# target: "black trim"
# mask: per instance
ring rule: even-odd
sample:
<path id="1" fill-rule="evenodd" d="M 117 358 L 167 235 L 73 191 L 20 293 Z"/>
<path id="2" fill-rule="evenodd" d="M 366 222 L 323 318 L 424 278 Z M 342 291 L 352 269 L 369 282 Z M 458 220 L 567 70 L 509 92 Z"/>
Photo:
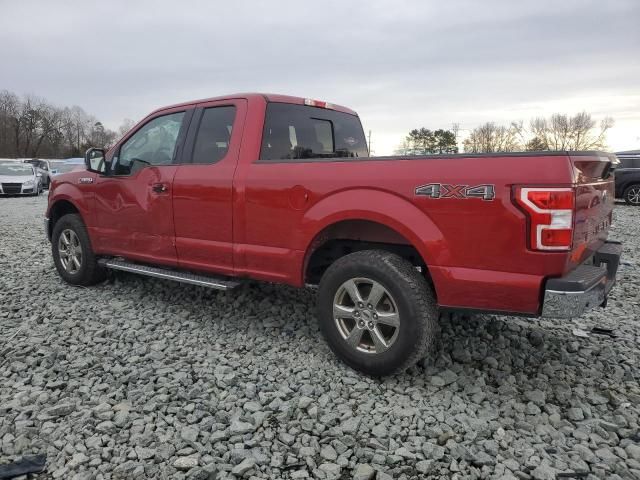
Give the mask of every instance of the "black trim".
<path id="1" fill-rule="evenodd" d="M 450 314 L 455 313 L 465 315 L 479 315 L 481 314 L 490 315 L 513 316 L 531 318 L 536 318 L 541 315 L 538 313 L 532 313 L 516 312 L 496 310 L 480 309 L 459 307 L 439 306 L 439 313 L 446 313 Z"/>
<path id="2" fill-rule="evenodd" d="M 297 159 L 280 159 L 268 160 L 258 159 L 255 163 L 275 164 L 280 163 L 314 163 L 323 162 L 327 163 L 336 162 L 354 162 L 377 161 L 418 160 L 456 159 L 475 158 L 510 157 L 531 157 L 554 156 L 606 156 L 608 159 L 613 154 L 597 151 L 536 151 L 534 152 L 504 152 L 473 154 L 437 154 L 406 156 L 353 157 Z"/>
<path id="3" fill-rule="evenodd" d="M 195 144 L 195 140 L 203 114 L 204 108 L 202 107 L 195 107 L 192 117 L 189 128 L 186 134 L 181 162 L 181 164 L 192 164 L 192 157 Z"/>

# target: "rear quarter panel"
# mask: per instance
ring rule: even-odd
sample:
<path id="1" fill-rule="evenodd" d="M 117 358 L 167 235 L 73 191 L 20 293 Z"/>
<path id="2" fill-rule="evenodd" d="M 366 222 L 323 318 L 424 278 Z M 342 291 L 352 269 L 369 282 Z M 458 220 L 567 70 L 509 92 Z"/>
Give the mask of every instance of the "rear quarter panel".
<path id="1" fill-rule="evenodd" d="M 568 266 L 568 254 L 531 252 L 527 248 L 525 215 L 514 206 L 511 198 L 512 186 L 519 184 L 566 185 L 572 183 L 574 173 L 567 156 L 535 156 L 436 157 L 349 159 L 342 161 L 254 162 L 245 170 L 243 226 L 243 237 L 238 248 L 242 250 L 239 267 L 249 274 L 258 270 L 263 277 L 270 271 L 275 279 L 296 285 L 303 284 L 303 264 L 306 251 L 317 234 L 327 226 L 341 219 L 360 218 L 380 222 L 392 228 L 409 240 L 422 255 L 433 277 L 440 305 L 535 313 L 538 307 L 539 286 L 544 276 L 561 274 Z M 436 199 L 414 195 L 416 187 L 429 183 L 469 185 L 493 184 L 497 195 L 494 200 L 446 198 Z"/>

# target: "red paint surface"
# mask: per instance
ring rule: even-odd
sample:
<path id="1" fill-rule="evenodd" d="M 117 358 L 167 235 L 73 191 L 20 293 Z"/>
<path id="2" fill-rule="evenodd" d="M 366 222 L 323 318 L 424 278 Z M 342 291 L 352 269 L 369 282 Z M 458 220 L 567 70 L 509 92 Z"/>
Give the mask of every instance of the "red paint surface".
<path id="1" fill-rule="evenodd" d="M 176 165 L 145 168 L 132 177 L 113 178 L 76 171 L 56 177 L 49 199 L 49 208 L 62 198 L 77 205 L 89 228 L 90 237 L 98 254 L 118 255 L 145 262 L 173 265 L 191 269 L 286 283 L 297 286 L 304 285 L 304 266 L 314 240 L 326 227 L 343 220 L 368 220 L 386 225 L 410 242 L 420 253 L 432 277 L 440 305 L 446 306 L 529 313 L 539 312 L 543 279 L 564 274 L 591 254 L 606 239 L 607 230 L 594 231 L 613 210 L 613 179 L 595 181 L 601 161 L 596 157 L 572 157 L 562 154 L 543 156 L 501 156 L 341 161 L 258 163 L 266 101 L 265 95 L 247 94 L 186 103 L 158 110 L 137 125 L 132 132 L 155 115 L 201 106 L 235 104 L 237 112 L 228 155 L 215 165 Z M 576 186 L 576 207 L 573 251 L 567 252 L 537 252 L 529 249 L 526 216 L 512 201 L 512 192 L 516 185 L 539 186 Z M 477 199 L 415 197 L 415 186 L 433 182 L 454 185 L 495 184 L 496 198 L 492 201 Z M 303 98 L 268 95 L 269 100 L 303 104 Z M 167 193 L 155 194 L 150 187 L 158 181 L 169 185 Z M 77 186 L 77 178 L 92 175 L 97 179 L 93 185 Z M 607 190 L 609 197 L 602 201 L 602 191 Z M 343 107 L 334 106 L 338 111 L 353 112 Z"/>

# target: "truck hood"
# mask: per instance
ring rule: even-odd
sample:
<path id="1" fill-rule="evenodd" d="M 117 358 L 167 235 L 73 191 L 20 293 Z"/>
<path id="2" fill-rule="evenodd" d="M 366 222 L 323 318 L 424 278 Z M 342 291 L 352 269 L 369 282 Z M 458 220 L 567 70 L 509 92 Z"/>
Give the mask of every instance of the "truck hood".
<path id="1" fill-rule="evenodd" d="M 25 182 L 29 180 L 35 180 L 36 177 L 32 175 L 19 176 L 11 175 L 0 175 L 0 183 L 21 183 Z"/>

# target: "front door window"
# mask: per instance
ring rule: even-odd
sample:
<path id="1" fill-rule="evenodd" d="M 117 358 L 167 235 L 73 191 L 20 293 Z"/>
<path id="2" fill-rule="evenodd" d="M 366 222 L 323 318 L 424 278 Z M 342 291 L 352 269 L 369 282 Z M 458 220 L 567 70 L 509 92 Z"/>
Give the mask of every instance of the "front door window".
<path id="1" fill-rule="evenodd" d="M 121 146 L 118 157 L 114 159 L 114 174 L 119 175 L 130 175 L 147 166 L 154 166 L 169 165 L 173 163 L 177 141 L 185 112 L 178 112 L 152 119 L 135 133 Z"/>

